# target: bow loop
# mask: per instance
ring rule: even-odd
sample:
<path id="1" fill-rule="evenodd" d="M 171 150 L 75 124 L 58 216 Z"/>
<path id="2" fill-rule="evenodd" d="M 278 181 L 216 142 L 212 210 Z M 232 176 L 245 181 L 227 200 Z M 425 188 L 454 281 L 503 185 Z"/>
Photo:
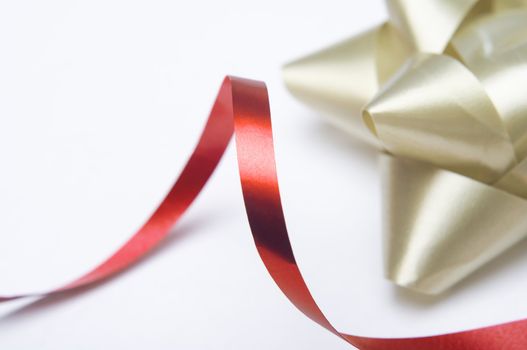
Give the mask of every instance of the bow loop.
<path id="1" fill-rule="evenodd" d="M 457 61 L 447 56 L 423 54 L 408 62 L 365 108 L 364 114 L 366 122 L 375 132 L 385 148 L 392 154 L 431 163 L 439 167 L 460 173 L 486 183 L 491 183 L 497 180 L 509 169 L 517 163 L 512 145 L 496 110 L 476 77 Z"/>

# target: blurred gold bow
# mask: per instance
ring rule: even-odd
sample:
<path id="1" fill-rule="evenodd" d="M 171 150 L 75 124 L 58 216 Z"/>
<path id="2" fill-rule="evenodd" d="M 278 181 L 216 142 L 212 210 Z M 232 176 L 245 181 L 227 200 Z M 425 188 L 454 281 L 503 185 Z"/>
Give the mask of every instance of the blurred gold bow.
<path id="1" fill-rule="evenodd" d="M 291 63 L 283 69 L 287 86 L 296 97 L 328 115 L 336 124 L 365 141 L 384 150 L 382 162 L 384 181 L 386 275 L 397 284 L 429 294 L 440 293 L 527 236 L 527 0 L 387 0 L 390 17 L 385 23 L 358 36 Z"/>

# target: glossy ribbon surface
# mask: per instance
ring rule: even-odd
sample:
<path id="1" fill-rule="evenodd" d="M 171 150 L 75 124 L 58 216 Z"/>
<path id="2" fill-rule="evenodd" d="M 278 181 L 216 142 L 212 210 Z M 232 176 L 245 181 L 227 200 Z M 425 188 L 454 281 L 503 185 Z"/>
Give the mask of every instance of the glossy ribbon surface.
<path id="1" fill-rule="evenodd" d="M 268 271 L 281 290 L 296 307 L 311 319 L 349 343 L 362 350 L 523 350 L 527 348 L 527 320 L 457 333 L 429 337 L 398 339 L 369 338 L 341 333 L 334 328 L 315 302 L 298 268 L 289 239 L 281 203 L 275 164 L 269 102 L 266 88 L 263 83 L 244 79 L 228 77 L 224 81 L 199 142 L 180 176 L 164 200 L 148 221 L 128 242 L 106 261 L 84 276 L 54 291 L 40 294 L 45 295 L 63 292 L 105 279 L 131 265 L 160 243 L 197 196 L 215 169 L 234 132 L 236 144 L 239 172 L 247 215 L 258 252 Z M 25 296 L 4 296 L 5 301 Z"/>
<path id="2" fill-rule="evenodd" d="M 284 69 L 284 78 L 291 92 L 301 100 L 326 114 L 339 126 L 392 156 L 383 159 L 384 193 L 385 269 L 387 277 L 399 285 L 427 294 L 440 294 L 527 236 L 527 0 L 386 0 L 389 18 L 385 23 L 353 38 L 288 64 Z"/>

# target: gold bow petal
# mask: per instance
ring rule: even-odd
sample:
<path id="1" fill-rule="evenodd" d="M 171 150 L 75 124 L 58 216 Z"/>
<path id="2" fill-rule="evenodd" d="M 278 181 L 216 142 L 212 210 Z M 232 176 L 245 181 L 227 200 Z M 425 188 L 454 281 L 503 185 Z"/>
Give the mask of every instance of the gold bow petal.
<path id="1" fill-rule="evenodd" d="M 471 22 L 466 25 L 452 38 L 451 47 L 454 51 L 454 55 L 465 63 L 471 70 L 475 61 L 476 63 L 482 59 L 488 59 L 495 55 L 510 50 L 526 42 L 527 20 L 527 9 L 518 9 L 516 10 L 508 10 L 488 13 Z"/>
<path id="2" fill-rule="evenodd" d="M 406 39 L 415 50 L 421 52 L 439 53 L 443 52 L 451 38 L 472 8 L 478 3 L 478 0 L 387 0 L 387 6 L 390 17 L 389 21 L 404 35 Z"/>
<path id="3" fill-rule="evenodd" d="M 386 253 L 385 266 L 386 276 L 402 286 L 430 294 L 441 293 L 484 264 L 505 251 L 525 237 L 527 230 L 527 201 L 521 198 L 461 175 L 419 162 L 403 158 L 384 155 L 382 159 L 383 180 L 385 200 L 384 204 Z"/>
<path id="4" fill-rule="evenodd" d="M 387 22 L 359 36 L 289 64 L 284 69 L 285 82 L 291 92 L 302 101 L 331 116 L 336 124 L 376 145 L 392 156 L 383 156 L 385 218 L 386 275 L 397 284 L 430 294 L 444 291 L 527 235 L 527 0 L 387 0 L 390 17 Z"/>
<path id="5" fill-rule="evenodd" d="M 286 66 L 283 72 L 286 83 L 293 95 L 316 109 L 324 112 L 333 123 L 372 145 L 379 145 L 378 141 L 366 128 L 359 116 L 362 108 L 375 94 L 378 90 L 377 75 L 375 56 L 376 45 L 379 28 L 375 28 L 356 37 L 337 44 Z"/>

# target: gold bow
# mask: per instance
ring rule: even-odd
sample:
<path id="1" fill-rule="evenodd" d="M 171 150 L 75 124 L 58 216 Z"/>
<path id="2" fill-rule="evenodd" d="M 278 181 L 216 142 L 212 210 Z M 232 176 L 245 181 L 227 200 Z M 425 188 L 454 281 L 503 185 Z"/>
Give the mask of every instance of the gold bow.
<path id="1" fill-rule="evenodd" d="M 384 183 L 386 275 L 397 284 L 429 294 L 437 294 L 447 289 L 527 236 L 527 0 L 387 0 L 390 17 L 385 23 L 358 36 L 286 65 L 283 75 L 289 90 L 299 99 L 330 116 L 334 123 L 367 142 L 383 150 L 382 163 Z"/>

